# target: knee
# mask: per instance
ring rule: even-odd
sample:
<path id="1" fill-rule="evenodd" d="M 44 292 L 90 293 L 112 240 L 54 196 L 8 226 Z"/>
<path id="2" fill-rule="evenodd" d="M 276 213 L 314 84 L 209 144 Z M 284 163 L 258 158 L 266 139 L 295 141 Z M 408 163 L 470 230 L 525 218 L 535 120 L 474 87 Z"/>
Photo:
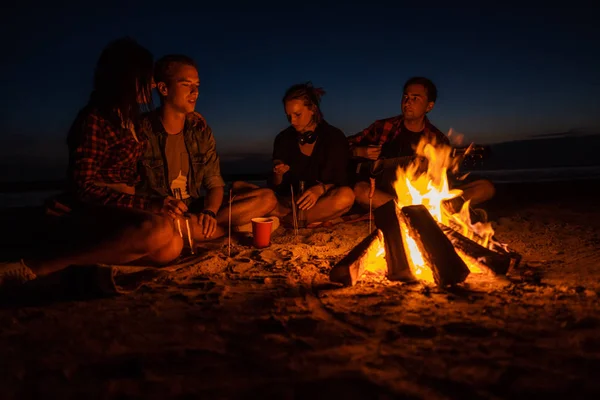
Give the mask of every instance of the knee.
<path id="1" fill-rule="evenodd" d="M 490 181 L 486 180 L 480 180 L 478 185 L 477 194 L 476 196 L 479 203 L 489 200 L 495 196 L 496 190 L 494 185 Z"/>
<path id="2" fill-rule="evenodd" d="M 365 182 L 357 182 L 354 187 L 353 192 L 354 197 L 357 199 L 362 199 L 368 197 L 369 191 L 370 191 L 370 187 L 369 183 Z"/>
<path id="3" fill-rule="evenodd" d="M 261 188 L 263 189 L 257 189 L 259 192 L 259 197 L 262 205 L 263 203 L 267 209 L 270 211 L 276 207 L 278 200 L 273 190 L 265 188 Z"/>
<path id="4" fill-rule="evenodd" d="M 347 210 L 351 208 L 353 204 L 355 199 L 355 195 L 353 189 L 344 185 L 343 187 L 339 187 L 334 189 L 334 194 L 333 192 L 335 208 L 337 210 Z"/>
<path id="5" fill-rule="evenodd" d="M 139 231 L 141 239 L 141 244 L 144 249 L 151 253 L 166 246 L 171 242 L 175 236 L 173 221 L 169 218 L 157 215 L 148 215 L 148 217 L 143 221 L 139 227 Z"/>
<path id="6" fill-rule="evenodd" d="M 254 184 L 243 181 L 234 181 L 232 184 L 232 191 L 235 193 L 246 191 L 259 188 L 259 186 Z"/>
<path id="7" fill-rule="evenodd" d="M 263 214 L 269 213 L 271 211 L 276 207 L 278 201 L 276 196 L 273 190 L 266 188 L 260 188 L 258 189 L 254 189 L 252 192 L 256 206 L 255 208 L 258 209 L 263 210 Z"/>
<path id="8" fill-rule="evenodd" d="M 173 235 L 171 241 L 166 245 L 162 247 L 158 250 L 153 252 L 150 256 L 152 261 L 158 264 L 166 264 L 176 259 L 180 255 L 182 250 L 184 246 L 183 239 L 178 235 Z"/>
<path id="9" fill-rule="evenodd" d="M 486 180 L 477 180 L 465 186 L 463 197 L 467 200 L 471 200 L 471 203 L 475 205 L 486 201 L 492 198 L 495 194 L 496 190 L 494 186 L 490 181 Z"/>

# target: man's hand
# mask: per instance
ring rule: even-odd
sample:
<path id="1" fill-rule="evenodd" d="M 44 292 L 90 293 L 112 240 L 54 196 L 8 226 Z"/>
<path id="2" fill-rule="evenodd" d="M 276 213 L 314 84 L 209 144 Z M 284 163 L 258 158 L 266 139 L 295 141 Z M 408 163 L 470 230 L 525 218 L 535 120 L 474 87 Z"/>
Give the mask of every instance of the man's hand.
<path id="1" fill-rule="evenodd" d="M 211 216 L 207 214 L 200 213 L 192 216 L 192 220 L 205 238 L 211 238 L 215 233 L 217 226 L 217 220 Z"/>
<path id="2" fill-rule="evenodd" d="M 159 206 L 158 213 L 164 214 L 169 216 L 172 218 L 176 218 L 181 216 L 189 210 L 185 203 L 171 196 L 166 196 L 168 197 L 163 198 Z"/>
<path id="3" fill-rule="evenodd" d="M 289 171 L 290 170 L 290 166 L 286 164 L 282 163 L 284 162 L 280 160 L 274 160 L 274 164 L 273 173 L 277 175 L 283 175 Z"/>
<path id="4" fill-rule="evenodd" d="M 368 146 L 358 146 L 354 148 L 353 152 L 355 157 L 365 158 L 372 160 L 377 160 L 381 153 L 381 145 L 370 145 Z"/>
<path id="5" fill-rule="evenodd" d="M 314 206 L 323 193 L 322 185 L 316 185 L 306 190 L 298 199 L 297 202 L 299 209 L 304 210 L 308 210 Z"/>

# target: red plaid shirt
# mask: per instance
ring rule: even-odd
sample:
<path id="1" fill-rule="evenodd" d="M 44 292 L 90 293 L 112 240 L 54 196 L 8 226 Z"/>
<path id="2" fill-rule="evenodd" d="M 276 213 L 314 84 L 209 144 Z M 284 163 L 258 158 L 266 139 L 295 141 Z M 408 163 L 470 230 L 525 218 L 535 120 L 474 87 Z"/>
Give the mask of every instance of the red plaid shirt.
<path id="1" fill-rule="evenodd" d="M 106 205 L 149 210 L 150 206 L 150 197 L 123 193 L 102 185 L 124 184 L 133 187 L 139 180 L 137 169 L 137 164 L 145 150 L 147 140 L 140 137 L 138 143 L 131 130 L 120 126 L 118 117 L 109 119 L 101 115 L 95 109 L 81 111 L 69 134 L 69 178 L 77 199 L 85 204 Z"/>
<path id="2" fill-rule="evenodd" d="M 347 137 L 351 148 L 358 146 L 364 146 L 372 144 L 379 145 L 393 141 L 402 130 L 403 124 L 403 115 L 393 117 L 376 121 L 367 128 L 357 134 Z M 437 140 L 449 145 L 450 143 L 447 137 L 441 131 L 431 124 L 426 116 L 424 120 L 425 125 L 424 132 L 427 137 L 432 138 L 435 136 Z"/>

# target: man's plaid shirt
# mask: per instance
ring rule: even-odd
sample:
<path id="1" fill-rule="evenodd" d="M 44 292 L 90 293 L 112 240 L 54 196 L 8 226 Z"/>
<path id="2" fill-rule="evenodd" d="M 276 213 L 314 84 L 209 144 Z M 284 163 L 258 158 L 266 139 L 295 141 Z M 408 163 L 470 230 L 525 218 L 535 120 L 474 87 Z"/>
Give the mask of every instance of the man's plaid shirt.
<path id="1" fill-rule="evenodd" d="M 348 137 L 349 144 L 351 149 L 356 146 L 377 145 L 381 145 L 393 141 L 402 130 L 403 124 L 403 115 L 393 117 L 376 121 L 367 128 L 356 134 Z M 433 139 L 434 136 L 438 142 L 449 144 L 448 138 L 425 117 L 424 122 L 425 124 L 424 133 L 428 139 Z"/>
<path id="2" fill-rule="evenodd" d="M 77 200 L 85 204 L 106 205 L 149 210 L 150 206 L 150 197 L 123 193 L 103 185 L 123 184 L 132 187 L 139 181 L 138 163 L 145 150 L 147 141 L 145 137 L 136 138 L 132 130 L 121 126 L 120 119 L 116 114 L 110 117 L 103 116 L 97 110 L 86 108 L 80 112 L 69 133 L 69 180 Z"/>

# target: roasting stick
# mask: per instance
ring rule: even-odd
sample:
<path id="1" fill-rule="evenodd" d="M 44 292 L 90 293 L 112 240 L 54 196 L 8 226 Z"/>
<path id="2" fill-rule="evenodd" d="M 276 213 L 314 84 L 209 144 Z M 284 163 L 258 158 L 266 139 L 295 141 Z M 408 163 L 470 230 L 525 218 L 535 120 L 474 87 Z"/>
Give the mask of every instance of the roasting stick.
<path id="1" fill-rule="evenodd" d="M 228 248 L 228 256 L 231 257 L 231 223 L 232 217 L 231 219 L 232 213 L 232 191 L 230 188 L 229 193 L 229 229 Z"/>
<path id="2" fill-rule="evenodd" d="M 181 238 L 183 238 L 183 235 L 181 227 L 180 219 L 177 216 L 176 221 L 179 233 Z M 180 196 L 180 189 L 174 189 L 173 191 L 177 199 L 178 198 L 179 200 Z"/>
<path id="3" fill-rule="evenodd" d="M 190 248 L 190 252 L 191 254 L 195 254 L 191 235 L 191 231 L 190 227 L 189 220 L 188 218 L 184 216 L 186 222 L 187 234 L 188 241 Z M 181 190 L 177 188 L 173 190 L 173 192 L 178 200 L 183 200 L 182 197 Z M 183 235 L 181 231 L 181 227 L 178 219 L 178 225 L 181 235 L 183 239 Z"/>
<path id="4" fill-rule="evenodd" d="M 187 233 L 189 245 L 190 245 L 190 250 L 191 254 L 195 254 L 192 240 L 190 227 L 188 218 L 186 218 Z"/>
<path id="5" fill-rule="evenodd" d="M 293 185 L 290 185 L 291 190 L 292 204 L 292 208 L 293 224 L 295 237 L 297 237 L 298 233 L 297 215 L 296 212 L 296 202 L 295 204 Z"/>
<path id="6" fill-rule="evenodd" d="M 179 233 L 181 238 L 183 238 L 183 235 L 180 222 L 179 218 L 176 219 L 176 220 Z"/>
<path id="7" fill-rule="evenodd" d="M 371 177 L 370 180 L 369 202 L 369 235 L 372 231 L 372 198 L 374 194 L 375 188 L 375 179 Z"/>

